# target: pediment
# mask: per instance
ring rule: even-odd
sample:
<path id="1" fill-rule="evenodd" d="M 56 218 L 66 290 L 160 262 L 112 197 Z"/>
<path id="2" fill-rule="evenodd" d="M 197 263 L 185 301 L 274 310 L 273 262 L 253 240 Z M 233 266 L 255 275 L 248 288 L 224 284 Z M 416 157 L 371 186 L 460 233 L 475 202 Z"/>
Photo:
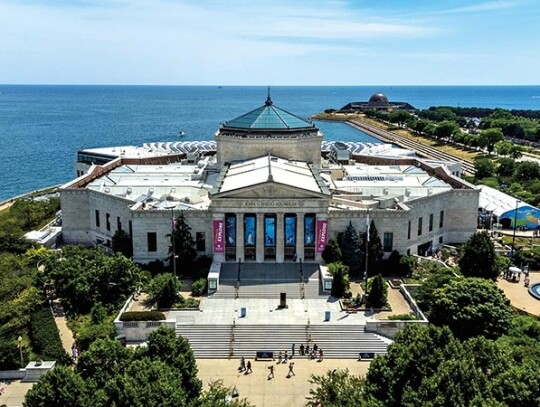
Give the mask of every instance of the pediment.
<path id="1" fill-rule="evenodd" d="M 316 192 L 274 182 L 266 182 L 261 184 L 249 186 L 235 190 L 219 193 L 213 196 L 212 199 L 229 198 L 240 198 L 263 199 L 302 199 L 327 198 L 327 195 L 321 192 Z"/>

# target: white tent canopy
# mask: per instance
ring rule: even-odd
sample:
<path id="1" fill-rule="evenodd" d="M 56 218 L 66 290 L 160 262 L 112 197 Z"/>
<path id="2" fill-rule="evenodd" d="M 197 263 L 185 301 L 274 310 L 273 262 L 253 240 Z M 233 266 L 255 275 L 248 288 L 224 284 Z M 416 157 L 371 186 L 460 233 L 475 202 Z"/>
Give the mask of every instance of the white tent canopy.
<path id="1" fill-rule="evenodd" d="M 518 199 L 493 188 L 483 185 L 476 186 L 480 190 L 479 201 L 479 207 L 485 211 L 491 212 L 499 218 L 504 213 L 510 210 L 516 210 L 516 204 L 518 208 L 522 206 L 529 206 L 527 203 L 519 201 Z"/>

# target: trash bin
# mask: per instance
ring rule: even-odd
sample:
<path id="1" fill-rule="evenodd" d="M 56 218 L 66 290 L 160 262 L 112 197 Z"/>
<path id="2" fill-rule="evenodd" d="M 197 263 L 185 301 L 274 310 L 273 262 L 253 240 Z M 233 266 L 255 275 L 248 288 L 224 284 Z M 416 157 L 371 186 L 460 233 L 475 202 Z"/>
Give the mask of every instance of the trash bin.
<path id="1" fill-rule="evenodd" d="M 241 310 L 241 316 L 242 318 L 246 317 L 247 312 L 246 307 L 242 307 Z"/>
<path id="2" fill-rule="evenodd" d="M 331 311 L 325 311 L 325 321 L 330 321 L 331 317 Z"/>

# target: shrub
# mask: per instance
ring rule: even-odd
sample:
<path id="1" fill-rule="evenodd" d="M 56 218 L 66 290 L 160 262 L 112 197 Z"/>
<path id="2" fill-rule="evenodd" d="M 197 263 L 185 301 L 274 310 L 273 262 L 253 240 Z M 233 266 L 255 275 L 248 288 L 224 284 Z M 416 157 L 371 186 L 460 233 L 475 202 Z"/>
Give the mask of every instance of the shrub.
<path id="1" fill-rule="evenodd" d="M 164 313 L 159 311 L 128 311 L 130 312 L 125 312 L 121 314 L 120 319 L 122 321 L 161 321 L 166 319 Z"/>
<path id="2" fill-rule="evenodd" d="M 376 308 L 380 308 L 385 306 L 387 302 L 387 297 L 388 287 L 385 281 L 379 273 L 378 275 L 370 279 L 368 282 L 369 289 L 368 290 L 368 300 L 371 306 Z"/>
<path id="3" fill-rule="evenodd" d="M 32 345 L 34 351 L 39 359 L 48 360 L 55 360 L 61 364 L 69 364 L 71 361 L 69 356 L 65 351 L 62 346 L 57 326 L 49 307 L 43 306 L 34 311 L 30 318 Z"/>
<path id="4" fill-rule="evenodd" d="M 411 314 L 398 314 L 396 315 L 390 315 L 388 318 L 388 320 L 409 321 L 412 320 L 417 320 L 419 319 L 417 315 Z"/>
<path id="5" fill-rule="evenodd" d="M 167 273 L 165 274 L 159 274 L 151 280 L 148 286 L 148 301 L 150 304 L 157 303 L 157 308 L 169 308 L 174 304 L 183 300 L 179 292 L 182 287 L 182 283 L 174 275 Z"/>
<path id="6" fill-rule="evenodd" d="M 191 288 L 193 297 L 194 296 L 202 296 L 206 289 L 206 283 L 207 283 L 206 279 L 202 278 L 193 282 Z"/>

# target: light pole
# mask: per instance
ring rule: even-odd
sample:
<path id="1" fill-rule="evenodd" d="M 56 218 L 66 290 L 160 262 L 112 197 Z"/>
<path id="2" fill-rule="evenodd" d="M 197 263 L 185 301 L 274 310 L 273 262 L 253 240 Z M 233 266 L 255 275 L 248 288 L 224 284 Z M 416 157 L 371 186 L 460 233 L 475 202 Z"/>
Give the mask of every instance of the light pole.
<path id="1" fill-rule="evenodd" d="M 173 269 L 173 273 L 176 279 L 177 276 L 176 267 L 176 256 L 175 241 L 175 237 L 176 221 L 174 215 L 174 208 L 171 208 L 172 234 L 171 232 L 172 242 L 172 253 Z"/>
<path id="2" fill-rule="evenodd" d="M 517 214 L 518 206 L 521 201 L 520 200 L 516 200 L 516 204 L 514 213 L 513 228 L 512 247 L 512 254 L 511 258 L 513 259 L 514 258 L 515 250 L 515 244 L 516 230 Z"/>
<path id="3" fill-rule="evenodd" d="M 25 367 L 24 366 L 23 356 L 22 349 L 22 342 L 23 338 L 20 336 L 18 336 L 18 340 L 17 338 L 19 350 L 20 356 L 21 368 Z"/>

